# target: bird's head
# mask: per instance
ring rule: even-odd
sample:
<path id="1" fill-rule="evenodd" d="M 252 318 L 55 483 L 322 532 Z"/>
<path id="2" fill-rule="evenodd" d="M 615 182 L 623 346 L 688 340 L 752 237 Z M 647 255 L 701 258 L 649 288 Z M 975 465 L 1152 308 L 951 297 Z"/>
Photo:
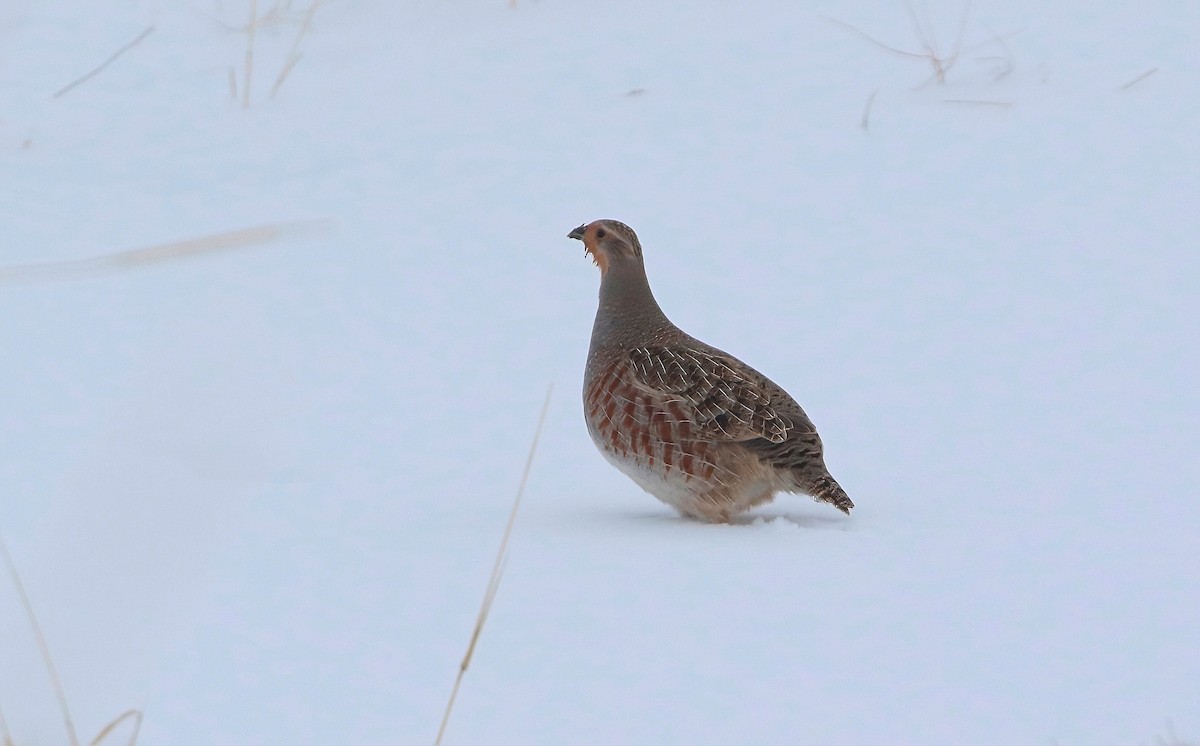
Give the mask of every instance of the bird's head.
<path id="1" fill-rule="evenodd" d="M 642 263 L 642 248 L 635 232 L 628 226 L 618 221 L 604 219 L 582 225 L 570 232 L 567 237 L 580 240 L 584 243 L 585 254 L 589 254 L 600 269 L 603 277 L 614 266 L 630 263 L 640 267 Z"/>

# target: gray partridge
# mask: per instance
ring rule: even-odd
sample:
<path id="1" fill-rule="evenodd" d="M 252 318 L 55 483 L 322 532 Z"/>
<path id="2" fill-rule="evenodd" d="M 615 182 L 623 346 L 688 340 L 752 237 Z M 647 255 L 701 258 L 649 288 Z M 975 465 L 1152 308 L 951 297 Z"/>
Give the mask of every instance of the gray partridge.
<path id="1" fill-rule="evenodd" d="M 854 504 L 825 468 L 822 441 L 802 408 L 782 388 L 737 358 L 685 334 L 666 317 L 653 296 L 645 272 L 641 245 L 633 229 L 616 220 L 599 220 L 573 229 L 567 237 L 581 240 L 601 272 L 599 300 L 584 377 L 584 413 L 590 435 L 605 458 L 645 490 L 684 515 L 707 522 L 727 522 L 740 513 L 771 500 L 778 491 L 807 494 L 848 514 Z"/>

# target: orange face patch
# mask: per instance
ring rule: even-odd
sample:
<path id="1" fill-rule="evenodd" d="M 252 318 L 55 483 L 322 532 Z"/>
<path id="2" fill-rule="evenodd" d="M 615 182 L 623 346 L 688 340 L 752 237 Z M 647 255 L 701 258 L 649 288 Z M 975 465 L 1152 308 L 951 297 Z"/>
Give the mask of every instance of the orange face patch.
<path id="1" fill-rule="evenodd" d="M 587 227 L 583 240 L 585 250 L 585 254 L 590 255 L 594 264 L 600 268 L 602 275 L 607 271 L 608 260 L 606 256 L 596 248 L 597 239 L 596 237 L 597 225 L 594 223 Z"/>
<path id="2" fill-rule="evenodd" d="M 601 253 L 596 251 L 590 247 L 585 248 L 585 252 L 591 256 L 594 264 L 600 268 L 602 274 L 606 272 L 608 262 L 606 257 Z"/>

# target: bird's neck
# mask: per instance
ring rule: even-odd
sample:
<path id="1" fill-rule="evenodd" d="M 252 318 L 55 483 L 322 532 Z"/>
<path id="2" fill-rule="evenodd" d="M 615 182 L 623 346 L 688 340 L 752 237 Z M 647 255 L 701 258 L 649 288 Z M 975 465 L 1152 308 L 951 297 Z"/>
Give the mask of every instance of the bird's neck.
<path id="1" fill-rule="evenodd" d="M 664 330 L 674 328 L 661 309 L 653 295 L 643 268 L 630 263 L 613 262 L 602 276 L 599 294 L 599 304 L 592 336 L 592 350 L 602 347 L 630 347 L 649 343 Z"/>

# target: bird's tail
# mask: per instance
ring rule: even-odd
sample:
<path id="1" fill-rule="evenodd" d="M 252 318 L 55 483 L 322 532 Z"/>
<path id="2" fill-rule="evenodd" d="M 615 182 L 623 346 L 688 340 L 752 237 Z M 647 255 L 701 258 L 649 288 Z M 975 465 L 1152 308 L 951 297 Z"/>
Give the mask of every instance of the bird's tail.
<path id="1" fill-rule="evenodd" d="M 814 480 L 808 491 L 817 500 L 829 503 L 844 513 L 849 514 L 854 505 L 848 495 L 830 475 L 826 474 Z"/>

